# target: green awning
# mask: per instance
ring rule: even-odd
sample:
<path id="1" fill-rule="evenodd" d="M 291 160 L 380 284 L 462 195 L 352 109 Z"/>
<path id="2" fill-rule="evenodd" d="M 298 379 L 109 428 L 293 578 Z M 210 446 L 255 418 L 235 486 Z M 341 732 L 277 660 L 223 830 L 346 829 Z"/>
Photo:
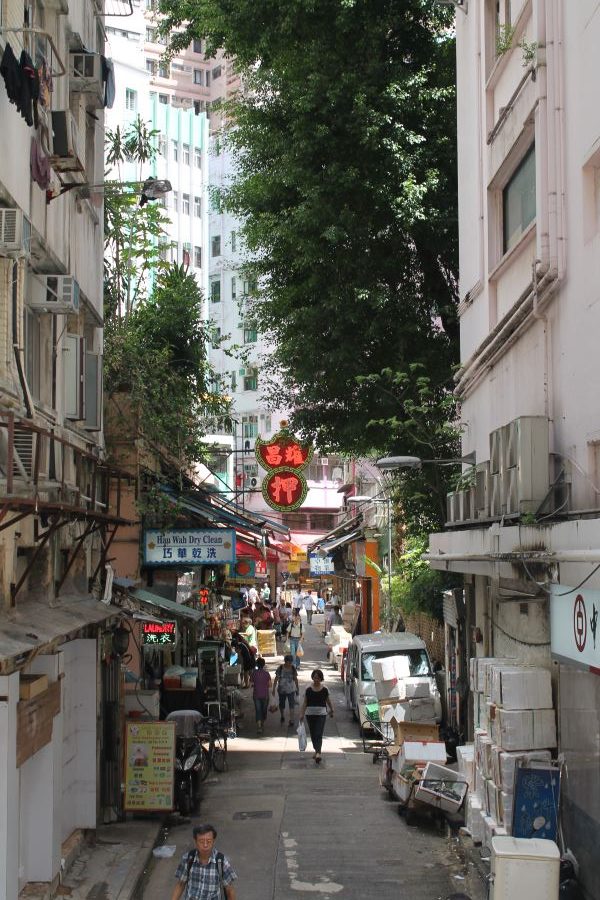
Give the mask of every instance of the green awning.
<path id="1" fill-rule="evenodd" d="M 145 605 L 150 605 L 161 610 L 170 615 L 175 615 L 196 622 L 204 618 L 203 613 L 200 611 L 180 603 L 174 602 L 152 592 L 138 588 L 128 590 L 129 595 L 134 599 Z"/>

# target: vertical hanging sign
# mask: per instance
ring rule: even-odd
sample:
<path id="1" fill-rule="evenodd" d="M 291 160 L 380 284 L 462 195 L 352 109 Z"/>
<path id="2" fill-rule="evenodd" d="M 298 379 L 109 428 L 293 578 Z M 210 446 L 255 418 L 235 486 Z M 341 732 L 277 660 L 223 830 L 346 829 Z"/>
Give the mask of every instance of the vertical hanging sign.
<path id="1" fill-rule="evenodd" d="M 303 471 L 309 464 L 313 455 L 313 448 L 301 442 L 283 427 L 271 440 L 267 441 L 257 438 L 255 444 L 255 454 L 258 462 L 268 473 L 262 483 L 262 491 L 265 501 L 271 508 L 281 511 L 289 511 L 299 508 L 306 498 L 308 487 Z"/>

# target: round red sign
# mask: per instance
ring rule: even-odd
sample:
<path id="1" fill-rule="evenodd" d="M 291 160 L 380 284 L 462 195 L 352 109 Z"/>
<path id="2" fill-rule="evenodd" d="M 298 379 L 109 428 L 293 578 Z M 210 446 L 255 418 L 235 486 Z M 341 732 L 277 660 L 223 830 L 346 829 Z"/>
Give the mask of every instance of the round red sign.
<path id="1" fill-rule="evenodd" d="M 575 640 L 576 646 L 579 652 L 583 652 L 586 644 L 587 634 L 587 620 L 585 603 L 582 596 L 578 595 L 575 600 L 574 604 L 573 623 Z"/>
<path id="2" fill-rule="evenodd" d="M 271 508 L 283 511 L 297 509 L 303 502 L 307 493 L 307 482 L 301 473 L 288 468 L 278 468 L 268 473 L 262 484 L 262 492 L 265 500 Z"/>

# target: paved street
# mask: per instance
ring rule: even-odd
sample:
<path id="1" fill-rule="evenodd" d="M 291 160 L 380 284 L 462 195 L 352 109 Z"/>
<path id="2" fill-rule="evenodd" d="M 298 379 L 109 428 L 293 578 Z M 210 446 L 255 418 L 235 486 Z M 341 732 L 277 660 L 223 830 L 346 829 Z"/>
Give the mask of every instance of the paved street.
<path id="1" fill-rule="evenodd" d="M 164 843 L 178 846 L 172 859 L 154 859 L 137 895 L 145 900 L 164 900 L 169 897 L 179 855 L 191 847 L 191 828 L 195 822 L 210 821 L 218 830 L 217 846 L 230 857 L 238 873 L 238 897 L 242 900 L 284 900 L 306 896 L 365 898 L 416 900 L 444 897 L 454 891 L 466 891 L 476 900 L 484 895 L 477 873 L 461 861 L 456 840 L 441 833 L 434 822 L 408 828 L 397 812 L 397 804 L 387 801 L 378 784 L 378 770 L 363 752 L 357 726 L 346 709 L 338 673 L 325 663 L 325 647 L 317 630 L 320 621 L 316 616 L 305 643 L 306 654 L 300 674 L 302 684 L 308 683 L 310 672 L 315 665 L 324 669 L 336 712 L 335 721 L 328 720 L 322 767 L 316 768 L 310 747 L 304 755 L 298 751 L 296 735 L 280 724 L 278 714 L 270 715 L 264 737 L 256 737 L 251 703 L 245 698 L 241 736 L 230 743 L 228 773 L 209 776 L 200 816 L 165 833 Z M 271 672 L 277 663 L 269 659 Z"/>

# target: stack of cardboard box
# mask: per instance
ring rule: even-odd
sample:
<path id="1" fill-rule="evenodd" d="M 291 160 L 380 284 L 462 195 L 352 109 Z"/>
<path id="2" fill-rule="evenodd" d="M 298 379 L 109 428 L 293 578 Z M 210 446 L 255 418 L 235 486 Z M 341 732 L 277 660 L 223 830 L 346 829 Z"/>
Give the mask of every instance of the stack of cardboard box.
<path id="1" fill-rule="evenodd" d="M 556 747 L 556 723 L 552 700 L 550 672 L 545 668 L 520 665 L 513 659 L 480 658 L 471 660 L 471 686 L 474 698 L 476 726 L 472 753 L 468 745 L 459 749 L 459 770 L 469 775 L 471 786 L 467 802 L 466 825 L 476 843 L 480 842 L 490 848 L 492 836 L 512 834 L 512 815 L 517 766 L 547 764 L 551 761 L 551 750 Z M 471 755 L 473 760 L 473 771 L 469 772 Z"/>

